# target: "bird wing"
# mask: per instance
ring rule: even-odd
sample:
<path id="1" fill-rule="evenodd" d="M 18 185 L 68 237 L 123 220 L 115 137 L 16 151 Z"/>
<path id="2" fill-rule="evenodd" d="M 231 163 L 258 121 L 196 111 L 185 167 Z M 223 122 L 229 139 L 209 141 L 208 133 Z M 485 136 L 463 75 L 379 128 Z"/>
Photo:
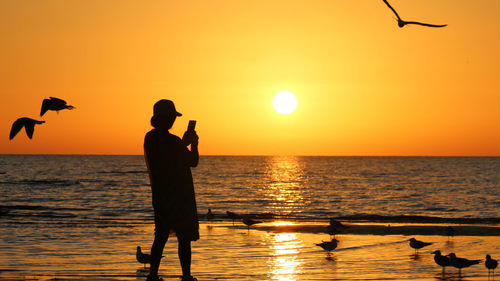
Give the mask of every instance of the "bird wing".
<path id="1" fill-rule="evenodd" d="M 9 139 L 10 140 L 12 140 L 22 128 L 24 125 L 23 120 L 20 118 L 13 122 L 10 132 Z"/>
<path id="2" fill-rule="evenodd" d="M 30 139 L 32 139 L 32 138 L 34 131 L 35 122 L 26 122 L 24 127 L 25 127 L 26 134 L 27 134 Z"/>
<path id="3" fill-rule="evenodd" d="M 48 99 L 44 99 L 42 103 L 41 112 L 40 111 L 40 116 L 43 116 L 50 108 L 52 101 Z"/>
<path id="4" fill-rule="evenodd" d="M 57 103 L 59 103 L 65 105 L 66 103 L 66 101 L 58 98 L 52 97 L 50 97 L 51 101 Z"/>
<path id="5" fill-rule="evenodd" d="M 406 24 L 412 24 L 425 26 L 430 27 L 443 27 L 447 26 L 447 24 L 439 25 L 423 23 L 414 21 L 405 21 Z"/>
<path id="6" fill-rule="evenodd" d="M 388 2 L 389 1 L 384 0 L 383 1 L 393 12 L 400 21 L 401 19 L 396 11 Z"/>

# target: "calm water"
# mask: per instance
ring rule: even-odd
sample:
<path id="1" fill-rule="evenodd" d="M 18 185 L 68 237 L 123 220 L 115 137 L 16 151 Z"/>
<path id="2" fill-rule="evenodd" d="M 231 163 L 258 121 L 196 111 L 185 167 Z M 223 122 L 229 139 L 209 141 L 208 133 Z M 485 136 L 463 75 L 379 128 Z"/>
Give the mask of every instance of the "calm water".
<path id="1" fill-rule="evenodd" d="M 210 207 L 217 217 L 217 221 L 201 223 L 202 239 L 194 244 L 193 272 L 203 280 L 432 280 L 440 275 L 440 268 L 435 266 L 431 255 L 423 254 L 418 258 L 412 257 L 405 236 L 342 235 L 338 249 L 330 260 L 314 243 L 328 239 L 328 235 L 313 233 L 274 233 L 254 229 L 248 232 L 238 221 L 235 226 L 223 214 L 228 210 L 243 214 L 274 214 L 297 223 L 322 223 L 332 216 L 361 215 L 416 215 L 446 218 L 500 218 L 500 158 L 380 157 L 233 157 L 207 156 L 201 158 L 199 167 L 193 169 L 199 212 L 203 215 Z M 135 246 L 142 245 L 147 251 L 152 241 L 152 215 L 150 191 L 143 158 L 139 156 L 26 156 L 0 155 L 0 278 L 50 279 L 56 276 L 73 279 L 97 279 L 144 280 L 145 273 L 135 261 Z M 484 259 L 486 252 L 500 258 L 499 237 L 456 237 L 451 241 L 441 236 L 424 236 L 416 238 L 436 243 L 432 246 L 446 253 L 452 251 L 463 257 Z M 175 252 L 175 243 L 168 243 L 166 258 L 159 273 L 174 280 L 180 271 Z M 464 270 L 468 280 L 482 280 L 487 273 L 482 264 Z"/>

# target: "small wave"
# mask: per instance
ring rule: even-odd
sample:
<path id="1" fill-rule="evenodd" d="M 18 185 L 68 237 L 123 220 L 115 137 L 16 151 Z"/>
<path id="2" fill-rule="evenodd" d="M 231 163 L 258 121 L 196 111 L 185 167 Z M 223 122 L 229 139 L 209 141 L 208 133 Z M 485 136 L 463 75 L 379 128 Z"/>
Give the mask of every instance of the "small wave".
<path id="1" fill-rule="evenodd" d="M 417 223 L 465 223 L 469 224 L 490 223 L 496 224 L 500 223 L 500 217 L 484 218 L 453 218 L 437 217 L 429 216 L 407 215 L 399 215 L 391 216 L 387 215 L 361 214 L 360 215 L 340 216 L 336 218 L 340 220 L 357 221 L 384 222 L 394 222 Z"/>
<path id="2" fill-rule="evenodd" d="M 408 243 L 408 240 L 406 239 L 404 240 L 393 242 L 388 242 L 380 243 L 365 245 L 350 247 L 346 248 L 342 248 L 336 249 L 336 252 L 352 250 L 365 249 L 378 247 L 394 245 L 404 243 Z"/>
<path id="3" fill-rule="evenodd" d="M 46 211 L 44 210 L 51 211 L 88 211 L 92 209 L 84 208 L 78 208 L 58 207 L 52 207 L 37 205 L 2 205 L 4 206 L 0 206 L 0 210 L 6 210 L 4 211 L 14 210 L 18 210 L 39 211 Z"/>
<path id="4" fill-rule="evenodd" d="M 328 221 L 331 217 L 341 221 L 356 222 L 367 222 L 390 223 L 430 223 L 443 224 L 447 223 L 458 224 L 500 224 L 500 217 L 488 217 L 484 218 L 472 217 L 441 217 L 431 216 L 409 215 L 388 215 L 366 214 L 342 215 L 338 213 L 327 213 L 320 211 L 310 211 L 306 214 L 302 213 L 292 213 L 280 214 L 268 212 L 260 213 L 237 213 L 240 215 L 261 220 L 285 220 L 301 222 L 311 222 Z M 213 210 L 214 219 L 219 220 L 226 220 L 228 217 L 225 210 L 223 211 Z M 199 216 L 202 220 L 206 218 L 206 213 L 200 213 Z"/>
<path id="5" fill-rule="evenodd" d="M 144 174 L 148 172 L 144 170 L 131 170 L 129 171 L 100 171 L 96 173 L 105 174 Z"/>
<path id="6" fill-rule="evenodd" d="M 29 180 L 9 181 L 4 181 L 0 182 L 0 184 L 10 184 L 17 185 L 15 184 L 24 185 L 48 185 L 65 186 L 69 186 L 76 185 L 80 184 L 80 181 L 76 180 L 64 180 L 51 179 L 47 180 Z"/>

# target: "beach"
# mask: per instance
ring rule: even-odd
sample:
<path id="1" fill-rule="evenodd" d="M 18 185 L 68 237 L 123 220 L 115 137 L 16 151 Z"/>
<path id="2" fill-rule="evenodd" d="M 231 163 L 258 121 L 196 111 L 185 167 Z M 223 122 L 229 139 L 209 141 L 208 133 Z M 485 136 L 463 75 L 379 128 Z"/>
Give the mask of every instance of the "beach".
<path id="1" fill-rule="evenodd" d="M 441 268 L 434 263 L 432 251 L 439 249 L 444 253 L 455 252 L 458 256 L 482 260 L 487 253 L 493 254 L 500 252 L 499 226 L 454 225 L 458 229 L 474 229 L 478 235 L 461 235 L 457 230 L 457 235 L 449 238 L 444 235 L 418 235 L 420 231 L 440 226 L 399 225 L 390 227 L 368 224 L 350 224 L 351 231 L 336 236 L 339 246 L 329 255 L 315 244 L 330 239 L 329 235 L 320 231 L 328 225 L 324 223 L 306 224 L 286 222 L 267 222 L 254 226 L 249 230 L 240 222 L 221 221 L 213 222 L 204 221 L 200 227 L 201 239 L 193 244 L 193 274 L 200 280 L 433 280 L 441 275 Z M 91 231 L 76 227 L 69 232 L 59 229 L 48 229 L 41 233 L 26 233 L 16 228 L 16 238 L 7 245 L 2 244 L 0 256 L 0 280 L 145 280 L 148 271 L 135 260 L 135 248 L 139 245 L 147 252 L 152 241 L 153 224 L 102 228 Z M 172 237 L 167 245 L 159 274 L 166 280 L 179 280 L 180 272 L 176 251 L 176 238 Z M 482 263 L 463 270 L 464 280 L 485 280 L 488 272 Z M 410 237 L 433 243 L 415 255 L 407 243 Z M 457 269 L 447 268 L 447 280 L 458 280 Z M 411 235 L 396 234 L 389 231 L 393 227 L 415 233 Z M 487 236 L 483 233 L 486 228 L 490 231 Z M 363 230 L 364 234 L 350 234 Z M 12 254 L 7 253 L 10 245 Z"/>
<path id="2" fill-rule="evenodd" d="M 500 255 L 500 237 L 498 208 L 500 194 L 492 193 L 500 181 L 498 173 L 500 158 L 392 157 L 210 157 L 201 157 L 199 166 L 193 170 L 198 207 L 201 240 L 193 242 L 192 274 L 200 280 L 432 280 L 441 277 L 441 268 L 434 263 L 432 252 L 439 249 L 444 255 L 453 252 L 459 257 L 484 260 L 486 253 L 497 259 Z M 142 156 L 1 155 L 0 164 L 0 280 L 145 280 L 148 272 L 135 258 L 136 247 L 141 246 L 144 252 L 149 252 L 153 238 L 153 215 L 151 203 L 151 190 Z M 178 280 L 181 273 L 178 259 L 176 237 L 170 237 L 159 273 L 166 280 Z M 348 226 L 337 234 L 338 246 L 329 256 L 318 244 L 331 238 L 325 231 L 331 217 Z M 487 280 L 487 270 L 482 263 L 462 270 L 463 280 Z M 247 228 L 238 218 L 234 223 L 227 215 L 227 211 L 250 216 L 264 222 Z M 417 256 L 407 241 L 412 237 L 433 244 L 422 249 Z M 447 280 L 458 280 L 457 269 L 446 267 Z M 449 237 L 446 231 L 451 225 L 455 236 Z M 206 215 L 209 208 L 214 216 L 210 221 Z"/>

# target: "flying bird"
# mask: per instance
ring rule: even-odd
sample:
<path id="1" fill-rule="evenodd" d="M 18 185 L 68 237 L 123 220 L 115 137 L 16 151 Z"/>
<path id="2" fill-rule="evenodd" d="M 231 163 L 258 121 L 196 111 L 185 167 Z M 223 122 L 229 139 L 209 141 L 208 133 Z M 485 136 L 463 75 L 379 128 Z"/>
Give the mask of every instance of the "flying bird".
<path id="1" fill-rule="evenodd" d="M 415 254 L 417 254 L 419 249 L 423 248 L 424 247 L 432 244 L 433 243 L 424 242 L 414 239 L 416 238 L 413 238 L 409 239 L 410 243 L 409 244 L 411 248 L 415 249 Z"/>
<path id="2" fill-rule="evenodd" d="M 398 21 L 398 26 L 401 28 L 408 24 L 412 24 L 425 26 L 430 27 L 444 27 L 448 25 L 446 24 L 440 25 L 430 24 L 413 21 L 406 21 L 402 20 L 394 8 L 389 4 L 387 0 L 383 0 L 383 1 L 393 12 L 396 16 Z"/>
<path id="3" fill-rule="evenodd" d="M 12 125 L 9 137 L 9 141 L 10 139 L 11 141 L 24 126 L 26 133 L 30 140 L 32 138 L 34 132 L 34 128 L 36 124 L 42 124 L 46 122 L 44 121 L 40 121 L 25 117 L 24 117 L 17 119 Z"/>
<path id="4" fill-rule="evenodd" d="M 146 268 L 146 264 L 150 264 L 151 260 L 151 258 L 150 254 L 142 253 L 141 248 L 140 246 L 137 246 L 136 257 L 137 261 L 140 263 L 144 264 L 144 268 Z"/>
<path id="5" fill-rule="evenodd" d="M 477 264 L 481 262 L 481 260 L 470 260 L 463 258 L 456 257 L 455 253 L 451 253 L 447 255 L 450 257 L 450 265 L 454 267 L 459 269 L 459 279 L 461 276 L 461 269 L 464 268 L 469 267 L 473 265 Z"/>
<path id="6" fill-rule="evenodd" d="M 243 222 L 246 226 L 247 225 L 249 231 L 250 226 L 255 224 L 262 223 L 262 221 L 258 221 L 250 218 L 248 216 L 244 216 L 246 217 L 243 217 Z"/>
<path id="7" fill-rule="evenodd" d="M 485 266 L 488 270 L 488 279 L 490 279 L 490 273 L 492 273 L 494 279 L 494 271 L 497 267 L 498 265 L 498 261 L 494 259 L 493 260 L 489 254 L 487 254 L 486 257 Z"/>
<path id="8" fill-rule="evenodd" d="M 450 261 L 449 257 L 445 256 L 442 255 L 439 249 L 431 253 L 434 254 L 434 259 L 435 263 L 442 267 L 442 274 L 444 277 L 445 273 L 445 268 L 446 266 L 450 266 Z"/>
<path id="9" fill-rule="evenodd" d="M 57 112 L 64 109 L 68 109 L 71 110 L 75 108 L 71 105 L 67 105 L 66 101 L 63 100 L 58 98 L 52 97 L 49 98 L 51 99 L 45 99 L 43 100 L 41 109 L 40 116 L 42 116 L 49 110 L 55 111 Z"/>

